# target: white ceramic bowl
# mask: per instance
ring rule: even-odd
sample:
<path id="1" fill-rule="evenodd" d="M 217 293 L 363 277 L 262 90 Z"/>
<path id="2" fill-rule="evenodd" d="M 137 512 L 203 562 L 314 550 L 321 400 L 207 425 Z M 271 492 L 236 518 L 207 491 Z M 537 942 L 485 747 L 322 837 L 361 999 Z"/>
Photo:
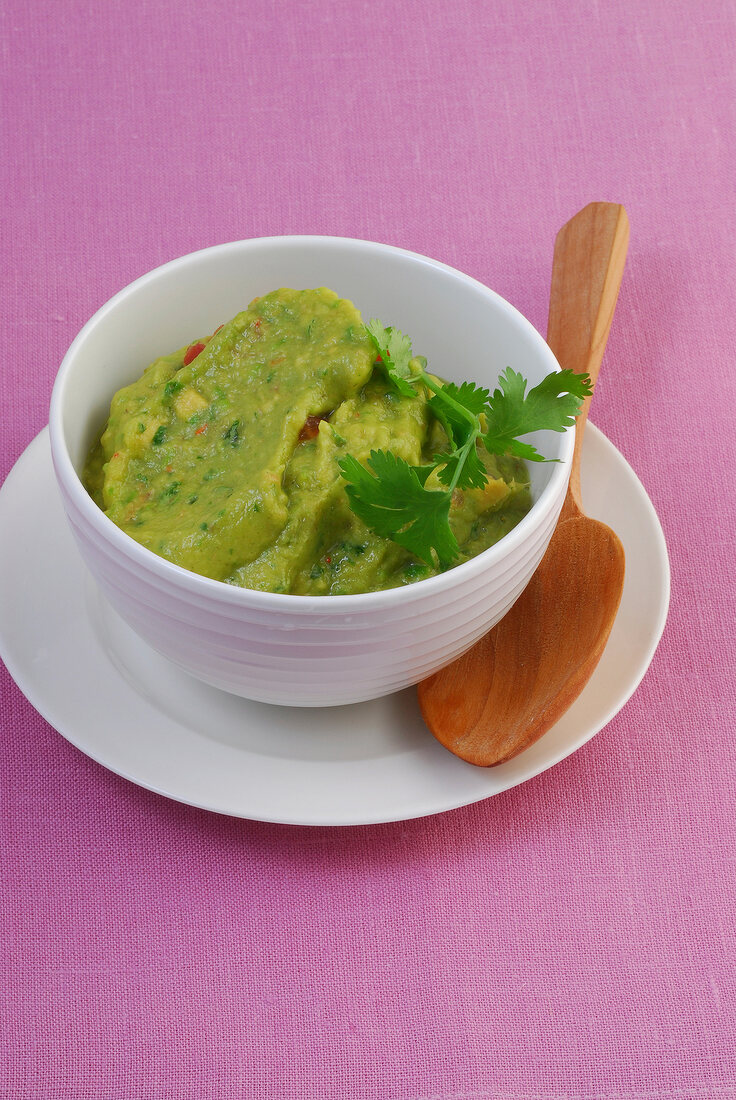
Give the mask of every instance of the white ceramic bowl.
<path id="1" fill-rule="evenodd" d="M 384 695 L 418 682 L 462 653 L 503 616 L 527 584 L 551 537 L 567 487 L 575 433 L 542 432 L 531 438 L 544 454 L 561 462 L 531 465 L 533 508 L 513 531 L 480 556 L 439 576 L 394 590 L 350 596 L 309 597 L 245 590 L 193 574 L 144 549 L 107 519 L 87 494 L 79 478 L 90 443 L 107 417 L 113 392 L 133 380 L 156 357 L 199 337 L 245 308 L 252 298 L 282 286 L 300 288 L 328 286 L 355 303 L 366 320 L 377 317 L 411 335 L 415 352 L 427 356 L 430 370 L 453 381 L 471 380 L 493 388 L 506 365 L 522 372 L 533 386 L 559 365 L 541 336 L 510 304 L 472 278 L 436 261 L 386 245 L 342 238 L 295 236 L 247 240 L 214 247 L 175 260 L 138 279 L 106 303 L 81 330 L 61 364 L 51 400 L 50 435 L 53 461 L 65 508 L 82 557 L 111 605 L 150 646 L 201 680 L 244 697 L 277 704 L 315 706 L 352 703 Z"/>

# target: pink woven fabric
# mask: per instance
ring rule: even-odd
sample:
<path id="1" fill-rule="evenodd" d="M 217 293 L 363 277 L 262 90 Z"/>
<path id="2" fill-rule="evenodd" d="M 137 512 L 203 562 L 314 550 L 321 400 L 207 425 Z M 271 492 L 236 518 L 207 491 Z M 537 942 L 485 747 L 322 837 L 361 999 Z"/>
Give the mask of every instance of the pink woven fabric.
<path id="1" fill-rule="evenodd" d="M 638 471 L 662 518 L 674 567 L 670 625 L 648 675 L 624 711 L 584 749 L 534 781 L 475 807 L 407 824 L 337 830 L 278 827 L 226 819 L 168 802 L 103 771 L 46 725 L 2 672 L 2 840 L 0 1095 L 5 1100 L 214 1100 L 247 1097 L 322 1100 L 719 1100 L 736 1096 L 734 731 L 735 723 L 734 414 L 736 403 L 734 276 L 736 10 L 732 0 L 612 0 L 582 4 L 574 0 L 372 0 L 371 4 L 308 0 L 176 0 L 120 4 L 8 0 L 3 14 L 3 224 L 2 477 L 44 423 L 55 367 L 81 324 L 113 292 L 165 259 L 220 241 L 278 233 L 331 233 L 390 242 L 446 260 L 500 291 L 544 330 L 552 243 L 559 225 L 592 198 L 625 202 L 633 225 L 630 258 L 593 417 Z"/>

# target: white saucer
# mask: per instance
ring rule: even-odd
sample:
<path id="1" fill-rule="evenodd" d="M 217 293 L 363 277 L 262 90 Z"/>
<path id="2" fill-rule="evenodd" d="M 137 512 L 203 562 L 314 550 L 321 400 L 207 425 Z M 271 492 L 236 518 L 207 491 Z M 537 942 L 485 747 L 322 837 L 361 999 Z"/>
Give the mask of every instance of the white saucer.
<path id="1" fill-rule="evenodd" d="M 27 699 L 65 738 L 102 765 L 140 785 L 185 803 L 235 816 L 293 824 L 345 825 L 409 819 L 465 805 L 510 788 L 544 771 L 586 742 L 618 712 L 640 683 L 661 637 L 669 602 L 669 563 L 661 527 L 645 490 L 623 457 L 594 426 L 587 426 L 583 454 L 583 493 L 588 514 L 607 522 L 621 537 L 626 553 L 626 581 L 619 613 L 603 658 L 588 686 L 558 724 L 525 753 L 495 769 L 479 769 L 457 759 L 437 744 L 422 723 L 413 689 L 373 702 L 321 710 L 284 708 L 246 701 L 201 684 L 146 647 L 103 600 L 79 558 L 64 516 L 52 469 L 46 429 L 20 457 L 0 493 L 0 654 Z"/>

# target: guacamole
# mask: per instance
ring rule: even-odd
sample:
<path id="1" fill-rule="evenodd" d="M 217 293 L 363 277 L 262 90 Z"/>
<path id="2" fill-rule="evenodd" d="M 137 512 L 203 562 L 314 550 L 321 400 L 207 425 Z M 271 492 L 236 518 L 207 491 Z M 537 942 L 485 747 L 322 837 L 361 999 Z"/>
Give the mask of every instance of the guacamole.
<path id="1" fill-rule="evenodd" d="M 365 465 L 372 450 L 388 450 L 415 466 L 448 449 L 446 433 L 429 408 L 422 386 L 415 398 L 400 395 L 381 369 L 357 308 L 328 289 L 301 290 L 281 289 L 262 296 L 212 335 L 153 362 L 138 380 L 113 397 L 109 419 L 85 466 L 83 480 L 94 500 L 115 524 L 146 548 L 189 570 L 236 586 L 282 593 L 320 595 L 349 594 L 397 587 L 439 572 L 392 541 L 372 533 L 351 510 L 337 461 L 349 454 Z M 529 477 L 520 459 L 492 456 L 480 450 L 489 480 L 482 489 L 454 490 L 450 522 L 461 548 L 458 563 L 477 555 L 513 528 L 530 508 Z"/>

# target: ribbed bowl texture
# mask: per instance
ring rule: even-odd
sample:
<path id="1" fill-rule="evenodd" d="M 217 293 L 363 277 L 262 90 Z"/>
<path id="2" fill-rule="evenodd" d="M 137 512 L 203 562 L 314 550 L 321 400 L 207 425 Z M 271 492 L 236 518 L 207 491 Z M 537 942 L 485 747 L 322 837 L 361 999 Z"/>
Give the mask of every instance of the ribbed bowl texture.
<path id="1" fill-rule="evenodd" d="M 517 310 L 479 282 L 437 261 L 385 245 L 343 238 L 281 237 L 234 242 L 194 253 L 158 268 L 130 285 L 104 305 L 81 330 L 61 364 L 51 401 L 50 433 L 53 462 L 66 513 L 81 555 L 108 602 L 144 642 L 194 676 L 218 688 L 255 700 L 283 705 L 320 706 L 355 703 L 411 686 L 460 655 L 508 611 L 531 577 L 549 542 L 567 487 L 575 432 L 538 432 L 529 439 L 555 463 L 531 464 L 533 507 L 521 523 L 500 542 L 471 561 L 427 580 L 389 591 L 352 596 L 308 597 L 248 591 L 190 573 L 146 550 L 112 524 L 87 494 L 79 478 L 88 449 L 107 417 L 113 392 L 137 378 L 153 359 L 195 339 L 232 317 L 255 297 L 282 286 L 301 288 L 327 286 L 355 303 L 366 321 L 375 316 L 411 335 L 414 351 L 427 357 L 430 371 L 458 382 L 469 380 L 493 388 L 506 365 L 522 372 L 532 387 L 558 365 L 544 340 Z"/>

